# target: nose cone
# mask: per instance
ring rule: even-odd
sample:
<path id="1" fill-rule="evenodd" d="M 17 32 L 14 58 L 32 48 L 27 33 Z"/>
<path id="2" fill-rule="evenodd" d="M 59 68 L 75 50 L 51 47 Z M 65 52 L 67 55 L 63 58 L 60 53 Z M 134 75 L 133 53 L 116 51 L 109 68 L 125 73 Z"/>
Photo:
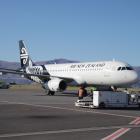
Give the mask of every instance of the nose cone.
<path id="1" fill-rule="evenodd" d="M 131 83 L 136 83 L 138 80 L 138 73 L 136 71 L 132 71 L 130 75 L 129 74 L 129 79 Z"/>

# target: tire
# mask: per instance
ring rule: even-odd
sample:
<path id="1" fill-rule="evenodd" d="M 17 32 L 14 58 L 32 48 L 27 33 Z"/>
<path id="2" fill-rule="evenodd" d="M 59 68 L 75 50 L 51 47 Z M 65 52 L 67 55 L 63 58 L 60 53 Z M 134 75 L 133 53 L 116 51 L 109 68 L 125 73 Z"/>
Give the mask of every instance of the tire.
<path id="1" fill-rule="evenodd" d="M 102 102 L 99 104 L 99 108 L 105 108 L 105 104 L 106 103 Z"/>
<path id="2" fill-rule="evenodd" d="M 138 105 L 138 106 L 140 110 L 140 102 Z"/>
<path id="3" fill-rule="evenodd" d="M 56 93 L 53 91 L 48 90 L 46 91 L 47 95 L 52 96 Z"/>
<path id="4" fill-rule="evenodd" d="M 50 96 L 52 96 L 56 95 L 55 94 L 54 90 L 53 92 L 52 90 L 50 94 L 52 95 Z"/>

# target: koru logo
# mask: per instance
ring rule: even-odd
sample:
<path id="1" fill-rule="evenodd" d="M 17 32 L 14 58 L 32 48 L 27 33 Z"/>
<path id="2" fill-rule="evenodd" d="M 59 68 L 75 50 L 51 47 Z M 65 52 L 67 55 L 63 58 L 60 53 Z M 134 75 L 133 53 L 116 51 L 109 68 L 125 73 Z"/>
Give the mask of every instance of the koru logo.
<path id="1" fill-rule="evenodd" d="M 28 59 L 26 58 L 23 59 L 23 64 L 25 65 L 26 64 Z"/>
<path id="2" fill-rule="evenodd" d="M 21 50 L 21 54 L 27 54 L 27 52 L 25 48 L 22 48 Z"/>
<path id="3" fill-rule="evenodd" d="M 27 52 L 25 48 L 22 48 L 21 51 L 21 56 L 20 54 L 23 64 L 25 65 L 26 64 L 28 60 L 28 56 Z"/>

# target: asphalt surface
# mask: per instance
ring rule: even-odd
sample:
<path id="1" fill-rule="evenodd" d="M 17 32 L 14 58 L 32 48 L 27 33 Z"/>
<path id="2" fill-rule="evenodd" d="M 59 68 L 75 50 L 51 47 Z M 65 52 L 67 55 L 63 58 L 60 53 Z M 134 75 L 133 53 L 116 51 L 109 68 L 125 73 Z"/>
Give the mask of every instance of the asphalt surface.
<path id="1" fill-rule="evenodd" d="M 106 109 L 102 110 L 100 109 L 96 109 L 78 108 L 74 106 L 74 102 L 78 99 L 75 95 L 71 94 L 65 95 L 67 94 L 58 94 L 54 96 L 46 96 L 44 92 L 40 91 L 22 91 L 18 90 L 16 91 L 8 89 L 9 90 L 0 90 L 0 140 L 45 140 L 78 140 L 76 139 L 85 140 L 92 140 L 90 139 L 99 140 L 101 139 L 106 140 L 110 139 L 111 140 L 117 136 L 116 138 L 120 140 L 133 140 L 131 139 L 140 140 L 140 110 L 134 109 L 136 110 L 130 109 Z"/>

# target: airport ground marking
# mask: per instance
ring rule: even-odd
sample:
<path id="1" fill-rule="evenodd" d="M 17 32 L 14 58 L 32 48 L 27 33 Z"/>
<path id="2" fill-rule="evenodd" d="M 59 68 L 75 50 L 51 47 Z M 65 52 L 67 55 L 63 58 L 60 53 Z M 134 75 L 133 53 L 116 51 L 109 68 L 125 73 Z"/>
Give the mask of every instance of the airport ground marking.
<path id="1" fill-rule="evenodd" d="M 127 127 L 123 128 L 121 128 L 109 135 L 102 139 L 103 140 L 115 140 L 120 137 L 126 133 L 133 128 Z M 132 120 L 129 124 L 129 125 L 138 126 L 140 123 L 140 117 L 135 118 L 133 121 Z"/>
<path id="2" fill-rule="evenodd" d="M 138 125 L 140 124 L 140 117 L 137 117 L 136 119 L 129 123 L 129 124 Z"/>
<path id="3" fill-rule="evenodd" d="M 106 115 L 119 117 L 132 118 L 136 119 L 138 117 L 136 116 L 124 115 L 111 113 L 107 113 L 93 110 L 92 111 L 86 110 L 87 111 L 79 109 L 75 109 L 63 107 L 51 106 L 45 105 L 35 104 L 31 104 L 23 102 L 15 102 L 3 101 L 3 103 L 6 102 L 4 103 L 11 104 L 15 104 L 26 105 L 35 107 L 48 108 L 57 109 L 64 110 L 73 111 L 87 113 L 97 114 Z"/>
<path id="4" fill-rule="evenodd" d="M 115 140 L 120 137 L 133 128 L 133 127 L 129 128 L 131 127 L 124 127 L 126 128 L 121 128 L 109 135 L 102 139 L 103 140 Z M 133 125 L 134 127 L 137 126 L 140 124 L 140 117 L 135 118 L 133 121 L 132 120 L 129 124 L 129 125 Z"/>
<path id="5" fill-rule="evenodd" d="M 119 129 L 106 137 L 100 140 L 115 140 L 120 137 L 126 133 L 130 130 L 132 129 L 130 128 L 121 128 Z"/>
<path id="6" fill-rule="evenodd" d="M 124 126 L 118 126 L 102 127 L 98 127 L 84 128 L 70 129 L 60 130 L 44 131 L 31 132 L 23 133 L 16 133 L 10 134 L 12 133 L 8 134 L 0 134 L 0 138 L 4 138 L 19 137 L 30 136 L 41 135 L 56 134 L 70 133 L 83 132 L 95 131 L 108 130 L 117 129 L 121 129 L 122 127 L 126 128 L 124 127 L 129 127 L 130 129 L 133 128 L 140 128 L 140 126 L 137 126 L 128 125 Z"/>
<path id="7" fill-rule="evenodd" d="M 111 134 L 103 138 L 102 140 L 114 140 L 120 137 L 133 128 L 140 128 L 139 123 L 140 125 L 140 117 L 133 116 L 121 115 L 108 113 L 93 111 L 78 110 L 76 109 L 67 108 L 52 106 L 42 105 L 36 104 L 32 104 L 20 102 L 14 102 L 4 101 L 0 101 L 0 102 L 8 104 L 16 104 L 27 105 L 35 107 L 51 108 L 56 109 L 67 110 L 80 112 L 89 113 L 105 114 L 106 115 L 116 116 L 123 117 L 132 118 L 136 119 L 131 122 L 130 122 L 128 126 L 119 126 L 103 127 L 98 127 L 88 128 L 72 129 L 65 130 L 49 131 L 36 132 L 24 133 L 8 134 L 4 134 L 0 135 L 0 138 L 8 137 L 12 137 L 27 136 L 39 135 L 52 134 L 67 133 L 88 131 L 103 130 L 111 129 L 115 129 L 119 128 L 118 130 Z"/>

